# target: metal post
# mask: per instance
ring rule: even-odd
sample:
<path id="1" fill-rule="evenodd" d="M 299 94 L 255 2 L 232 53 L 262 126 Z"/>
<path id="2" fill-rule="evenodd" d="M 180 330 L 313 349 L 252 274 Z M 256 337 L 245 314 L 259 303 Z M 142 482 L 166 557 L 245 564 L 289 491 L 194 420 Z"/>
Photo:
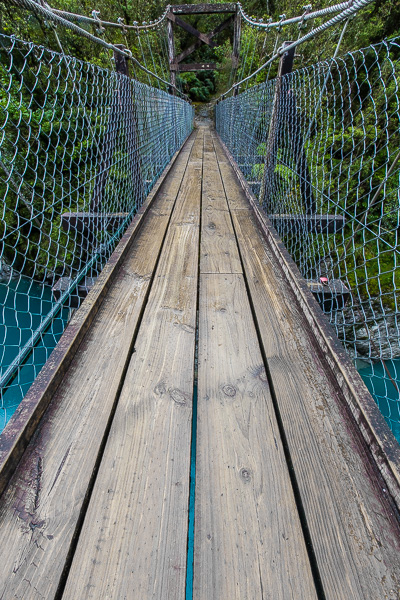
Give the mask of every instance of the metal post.
<path id="1" fill-rule="evenodd" d="M 282 90 L 282 92 L 285 96 L 285 103 L 287 118 L 287 132 L 292 148 L 296 163 L 296 168 L 299 179 L 301 193 L 304 204 L 306 215 L 312 215 L 316 213 L 316 205 L 304 146 L 300 117 L 298 113 L 296 97 L 292 89 Z"/>
<path id="2" fill-rule="evenodd" d="M 233 39 L 232 62 L 232 81 L 235 82 L 239 61 L 240 44 L 241 30 L 241 15 L 237 6 L 236 13 L 234 19 L 234 32 Z"/>
<path id="3" fill-rule="evenodd" d="M 266 140 L 263 180 L 261 185 L 259 203 L 269 202 L 272 190 L 271 180 L 274 173 L 280 134 L 282 124 L 279 118 L 280 99 L 281 93 L 282 77 L 292 71 L 295 48 L 282 54 L 280 61 L 276 81 L 276 85 L 271 114 L 269 130 Z M 283 47 L 291 45 L 289 41 L 283 43 Z"/>
<path id="4" fill-rule="evenodd" d="M 272 190 L 271 182 L 274 172 L 279 141 L 285 127 L 291 144 L 296 163 L 296 168 L 300 183 L 300 188 L 307 216 L 316 213 L 316 207 L 307 160 L 305 152 L 300 118 L 298 114 L 296 96 L 289 86 L 283 82 L 282 77 L 292 71 L 295 48 L 282 55 L 279 67 L 268 138 L 266 145 L 266 149 L 263 180 L 260 193 L 260 203 L 266 202 L 270 203 Z M 290 45 L 292 42 L 285 42 L 284 46 Z M 281 109 L 284 104 L 284 111 Z"/>
<path id="5" fill-rule="evenodd" d="M 175 53 L 174 45 L 173 26 L 172 22 L 169 19 L 167 23 L 168 41 L 169 64 L 170 68 L 170 79 L 172 86 L 176 86 Z M 176 89 L 172 88 L 172 94 L 175 94 L 175 90 Z"/>

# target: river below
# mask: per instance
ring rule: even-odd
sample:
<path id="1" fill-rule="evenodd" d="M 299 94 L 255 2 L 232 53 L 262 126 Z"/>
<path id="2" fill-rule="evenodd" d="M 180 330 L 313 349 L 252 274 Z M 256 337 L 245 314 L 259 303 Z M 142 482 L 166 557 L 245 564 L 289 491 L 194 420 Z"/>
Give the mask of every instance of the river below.
<path id="1" fill-rule="evenodd" d="M 19 278 L 6 283 L 0 283 L 0 377 L 4 374 L 8 367 L 17 356 L 21 348 L 28 342 L 35 331 L 54 305 L 50 286 L 37 283 L 27 278 Z M 69 313 L 68 309 L 62 309 L 42 336 L 28 356 L 21 367 L 0 394 L 0 431 L 2 431 L 43 366 L 60 338 L 67 322 Z"/>

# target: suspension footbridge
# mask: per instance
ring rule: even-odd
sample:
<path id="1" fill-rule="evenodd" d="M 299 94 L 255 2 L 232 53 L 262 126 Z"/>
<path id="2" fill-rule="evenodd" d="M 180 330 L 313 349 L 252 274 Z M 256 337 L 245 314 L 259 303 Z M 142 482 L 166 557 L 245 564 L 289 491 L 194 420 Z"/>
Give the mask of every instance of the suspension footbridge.
<path id="1" fill-rule="evenodd" d="M 37 430 L 4 494 L 0 518 L 3 597 L 122 598 L 181 598 L 185 596 L 191 459 L 195 459 L 195 491 L 193 545 L 194 598 L 255 598 L 267 593 L 277 598 L 376 598 L 397 588 L 398 522 L 391 494 L 378 468 L 390 470 L 390 458 L 379 449 L 375 458 L 358 427 L 379 426 L 378 408 L 372 411 L 358 375 L 341 353 L 280 246 L 250 204 L 215 134 L 201 126 L 187 141 L 155 191 L 142 208 L 84 304 L 72 320 L 57 350 L 36 380 L 13 428 L 32 410 L 31 425 Z M 55 377 L 60 381 L 42 418 L 32 412 L 39 395 L 43 401 Z M 80 330 L 93 320 L 74 354 L 71 348 Z M 348 405 L 347 395 L 351 394 L 357 406 Z M 96 303 L 100 304 L 95 317 L 89 317 Z M 105 283 L 109 290 L 100 305 Z"/>
<path id="2" fill-rule="evenodd" d="M 23 282 L 49 289 L 53 297 L 37 296 L 51 307 L 37 327 L 21 328 L 20 342 L 1 372 L 3 407 L 7 411 L 26 365 L 58 318 L 68 322 L 59 341 L 13 413 L 0 437 L 0 598 L 97 598 L 219 599 L 234 598 L 371 599 L 400 597 L 400 449 L 395 437 L 397 400 L 385 411 L 370 394 L 353 363 L 360 352 L 359 330 L 377 328 L 380 343 L 370 338 L 361 356 L 369 358 L 380 348 L 388 386 L 397 387 L 396 373 L 389 370 L 396 346 L 398 191 L 398 131 L 392 120 L 398 114 L 396 66 L 399 45 L 396 39 L 292 73 L 295 43 L 287 43 L 270 53 L 280 61 L 277 78 L 240 90 L 247 78 L 240 66 L 239 45 L 234 43 L 233 69 L 237 82 L 215 107 L 216 127 L 200 121 L 193 129 L 193 111 L 178 84 L 179 61 L 171 48 L 171 23 L 183 27 L 180 15 L 218 10 L 231 14 L 221 28 L 233 27 L 236 42 L 247 18 L 238 4 L 170 6 L 161 21 L 143 28 L 164 26 L 170 77 L 158 75 L 144 66 L 143 74 L 161 85 L 157 88 L 129 77 L 130 50 L 114 45 L 115 72 L 9 37 L 1 35 L 2 132 L 1 157 L 3 204 L 1 255 L 9 280 L 2 314 L 23 295 Z M 78 16 L 37 5 L 36 13 L 75 24 Z M 336 6 L 336 23 L 346 23 L 354 2 Z M 218 29 L 197 35 L 195 45 L 210 44 Z M 19 316 L 5 324 L 5 343 Z M 258 25 L 281 31 L 284 15 L 279 22 Z M 368 263 L 375 274 L 367 281 L 361 279 Z M 293 22 L 303 25 L 314 13 L 309 11 Z M 374 277 L 382 293 L 373 295 Z"/>

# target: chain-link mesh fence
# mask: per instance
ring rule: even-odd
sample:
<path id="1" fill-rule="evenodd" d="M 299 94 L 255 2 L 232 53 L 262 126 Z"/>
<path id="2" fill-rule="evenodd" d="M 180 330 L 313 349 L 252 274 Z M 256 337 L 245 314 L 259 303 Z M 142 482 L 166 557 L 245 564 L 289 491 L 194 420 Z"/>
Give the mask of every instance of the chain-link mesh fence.
<path id="1" fill-rule="evenodd" d="M 215 109 L 217 130 L 236 160 L 263 208 L 277 231 L 346 348 L 358 362 L 358 367 L 394 433 L 400 441 L 399 389 L 400 385 L 400 290 L 399 249 L 400 102 L 398 62 L 400 57 L 400 39 L 396 38 L 338 58 L 308 67 L 256 86 L 220 102 Z"/>
<path id="2" fill-rule="evenodd" d="M 4 426 L 50 353 L 65 327 L 71 306 L 75 306 L 90 288 L 135 213 L 165 167 L 191 131 L 193 122 L 193 108 L 182 99 L 116 73 L 11 37 L 0 35 L 0 362 L 0 429 Z"/>

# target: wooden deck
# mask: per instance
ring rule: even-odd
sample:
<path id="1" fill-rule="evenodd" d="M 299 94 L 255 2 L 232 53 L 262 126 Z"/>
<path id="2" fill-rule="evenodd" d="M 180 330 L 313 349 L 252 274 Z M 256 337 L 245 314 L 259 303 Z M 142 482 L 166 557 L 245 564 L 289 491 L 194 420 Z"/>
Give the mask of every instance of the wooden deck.
<path id="1" fill-rule="evenodd" d="M 197 424 L 196 457 L 193 599 L 200 600 L 311 600 L 400 599 L 400 534 L 396 485 L 398 455 L 389 438 L 381 448 L 367 427 L 386 428 L 360 380 L 322 325 L 318 333 L 310 324 L 317 309 L 301 286 L 298 296 L 290 284 L 285 256 L 278 262 L 275 249 L 247 198 L 214 132 L 200 126 L 186 143 L 167 174 L 139 214 L 104 273 L 74 317 L 59 346 L 5 432 L 0 448 L 3 465 L 0 481 L 4 491 L 0 501 L 0 599 L 40 599 L 184 600 L 185 594 L 188 546 L 188 517 L 192 432 Z"/>

